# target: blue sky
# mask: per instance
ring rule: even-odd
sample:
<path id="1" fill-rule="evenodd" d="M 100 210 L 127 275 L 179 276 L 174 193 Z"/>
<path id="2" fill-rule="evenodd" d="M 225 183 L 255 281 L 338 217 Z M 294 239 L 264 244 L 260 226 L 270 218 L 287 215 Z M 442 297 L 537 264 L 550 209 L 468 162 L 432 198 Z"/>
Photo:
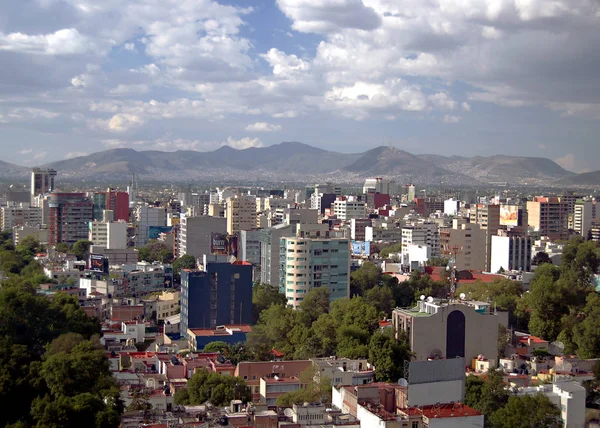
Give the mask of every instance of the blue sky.
<path id="1" fill-rule="evenodd" d="M 226 144 L 239 148 L 270 145 L 284 141 L 299 141 L 332 150 L 355 153 L 387 143 L 411 152 L 465 155 L 509 154 L 548 157 L 573 171 L 599 170 L 600 92 L 600 8 L 595 0 L 403 0 L 226 0 L 128 0 L 6 0 L 0 3 L 0 159 L 29 166 L 117 147 L 130 147 L 140 150 L 212 150 Z"/>

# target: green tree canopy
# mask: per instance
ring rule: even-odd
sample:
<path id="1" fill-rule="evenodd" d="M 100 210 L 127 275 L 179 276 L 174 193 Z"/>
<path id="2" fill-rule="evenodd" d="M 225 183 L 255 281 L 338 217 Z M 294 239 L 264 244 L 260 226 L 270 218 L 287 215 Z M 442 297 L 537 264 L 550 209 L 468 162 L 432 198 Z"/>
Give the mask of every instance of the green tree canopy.
<path id="1" fill-rule="evenodd" d="M 89 253 L 90 245 L 91 245 L 90 241 L 83 239 L 85 240 L 79 240 L 73 244 L 73 246 L 71 252 L 76 256 L 78 260 L 84 260 L 87 256 Z"/>
<path id="2" fill-rule="evenodd" d="M 208 372 L 205 370 L 197 370 L 188 383 L 188 397 L 189 403 L 193 405 L 202 404 L 208 401 L 216 406 L 228 405 L 231 400 L 238 399 L 245 403 L 251 401 L 251 393 L 245 381 L 239 377 L 229 376 L 223 376 L 213 372 Z"/>
<path id="3" fill-rule="evenodd" d="M 560 409 L 551 402 L 548 397 L 542 394 L 535 395 L 515 396 L 510 396 L 505 407 L 498 409 L 490 418 L 490 425 L 494 428 L 528 428 L 532 427 L 541 428 L 559 428 L 563 427 Z"/>
<path id="4" fill-rule="evenodd" d="M 264 283 L 256 283 L 253 287 L 253 294 L 252 298 L 253 306 L 253 319 L 254 323 L 258 322 L 261 312 L 274 304 L 277 305 L 286 305 L 287 301 L 285 295 L 279 292 L 279 287 Z"/>
<path id="5" fill-rule="evenodd" d="M 369 362 L 375 366 L 375 373 L 376 381 L 381 382 L 395 382 L 404 375 L 403 373 L 404 361 L 411 361 L 412 354 L 406 337 L 402 334 L 397 343 L 394 337 L 394 330 L 388 329 L 383 332 L 379 331 L 375 332 L 372 336 L 369 343 Z"/>

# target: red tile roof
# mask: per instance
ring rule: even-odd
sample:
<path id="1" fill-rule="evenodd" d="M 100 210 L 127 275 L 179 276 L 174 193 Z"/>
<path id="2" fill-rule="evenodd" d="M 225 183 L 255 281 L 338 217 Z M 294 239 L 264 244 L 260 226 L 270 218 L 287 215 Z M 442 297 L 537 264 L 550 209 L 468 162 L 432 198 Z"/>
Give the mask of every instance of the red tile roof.
<path id="1" fill-rule="evenodd" d="M 272 348 L 271 352 L 271 356 L 272 355 L 275 357 L 281 358 L 285 356 L 286 355 L 282 352 L 274 348 Z"/>
<path id="2" fill-rule="evenodd" d="M 400 409 L 402 412 L 410 416 L 417 415 L 422 415 L 428 418 L 448 418 L 457 417 L 480 416 L 482 415 L 474 409 L 461 403 L 457 403 L 453 404 L 446 404 L 436 405 L 417 407 L 413 407 L 404 409 Z"/>

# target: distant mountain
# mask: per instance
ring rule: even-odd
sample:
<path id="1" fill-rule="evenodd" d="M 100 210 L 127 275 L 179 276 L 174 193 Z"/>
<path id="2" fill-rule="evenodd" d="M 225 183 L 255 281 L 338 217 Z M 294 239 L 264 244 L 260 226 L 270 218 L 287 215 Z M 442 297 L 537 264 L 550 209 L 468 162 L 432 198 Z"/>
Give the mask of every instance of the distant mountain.
<path id="1" fill-rule="evenodd" d="M 588 172 L 575 175 L 567 177 L 559 181 L 558 184 L 569 186 L 579 186 L 584 187 L 593 186 L 595 187 L 600 186 L 600 170 Z"/>
<path id="2" fill-rule="evenodd" d="M 28 168 L 9 163 L 8 162 L 0 161 L 0 178 L 22 178 L 28 174 L 30 170 Z"/>
<path id="3" fill-rule="evenodd" d="M 298 181 L 315 182 L 319 181 L 358 182 L 369 176 L 381 176 L 393 178 L 400 182 L 413 182 L 423 184 L 440 184 L 465 185 L 507 182 L 514 184 L 548 184 L 577 176 L 548 159 L 498 155 L 494 156 L 469 158 L 457 156 L 447 157 L 439 155 L 415 155 L 393 147 L 381 146 L 359 153 L 339 153 L 297 142 L 285 142 L 268 147 L 239 149 L 225 146 L 210 152 L 187 151 L 164 152 L 160 151 L 138 151 L 126 148 L 112 149 L 88 155 L 50 163 L 42 166 L 58 169 L 59 177 L 66 179 L 124 180 L 135 174 L 141 179 L 176 182 L 188 182 L 196 180 L 221 181 Z M 0 162 L 0 176 L 15 174 L 26 174 L 30 169 Z"/>
<path id="4" fill-rule="evenodd" d="M 447 157 L 436 155 L 418 155 L 421 159 L 429 161 L 450 172 L 461 173 L 481 182 L 497 182 L 520 183 L 535 181 L 555 180 L 575 175 L 571 172 L 564 169 L 554 162 L 546 158 L 497 155 L 486 157 L 478 156 L 471 158 L 457 156 Z"/>

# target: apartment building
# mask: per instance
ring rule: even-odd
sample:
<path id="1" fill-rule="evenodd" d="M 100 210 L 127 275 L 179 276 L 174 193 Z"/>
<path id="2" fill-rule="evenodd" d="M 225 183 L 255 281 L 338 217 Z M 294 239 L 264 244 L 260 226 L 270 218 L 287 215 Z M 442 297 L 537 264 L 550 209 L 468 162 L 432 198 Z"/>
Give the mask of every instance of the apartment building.
<path id="1" fill-rule="evenodd" d="M 227 234 L 232 235 L 237 235 L 242 230 L 251 230 L 256 228 L 257 217 L 256 206 L 256 198 L 252 196 L 235 196 L 227 199 L 226 204 Z"/>
<path id="2" fill-rule="evenodd" d="M 296 226 L 281 224 L 276 226 L 259 231 L 260 248 L 260 281 L 263 283 L 279 286 L 280 278 L 279 272 L 280 264 L 280 239 L 284 236 L 294 236 Z"/>
<path id="3" fill-rule="evenodd" d="M 89 224 L 93 218 L 93 203 L 82 193 L 52 193 L 48 201 L 49 211 L 49 236 L 48 241 L 49 245 L 55 245 L 59 243 L 65 243 L 71 245 L 80 240 L 87 240 L 89 233 Z"/>
<path id="4" fill-rule="evenodd" d="M 429 246 L 431 249 L 431 257 L 440 257 L 440 236 L 438 226 L 435 222 L 422 222 L 420 223 L 416 223 L 402 227 L 402 239 L 403 255 L 410 244 L 425 246 Z"/>
<path id="5" fill-rule="evenodd" d="M 527 201 L 528 223 L 531 228 L 542 236 L 546 236 L 553 240 L 559 240 L 568 239 L 569 234 L 568 229 L 569 204 L 563 201 L 558 197 L 549 197 L 537 196 L 531 201 Z"/>
<path id="6" fill-rule="evenodd" d="M 238 243 L 239 247 L 239 260 L 246 261 L 254 265 L 260 265 L 261 261 L 260 250 L 261 252 L 260 231 L 256 230 L 248 231 L 243 229 L 240 233 L 240 238 Z"/>
<path id="7" fill-rule="evenodd" d="M 213 233 L 225 235 L 227 227 L 227 222 L 225 218 L 205 216 L 192 217 L 181 215 L 177 239 L 177 256 L 190 255 L 199 258 L 206 254 L 211 254 L 211 238 Z"/>
<path id="8" fill-rule="evenodd" d="M 374 193 L 379 193 L 383 194 L 394 195 L 397 193 L 397 189 L 395 181 L 387 179 L 380 177 L 374 178 L 367 178 L 363 186 L 363 194 Z"/>
<path id="9" fill-rule="evenodd" d="M 452 229 L 445 229 L 441 235 L 444 236 L 444 243 L 442 247 L 442 254 L 451 259 L 458 270 L 476 270 L 487 271 L 486 245 L 488 233 L 478 225 L 471 223 L 464 223 L 458 219 L 454 219 Z"/>
<path id="10" fill-rule="evenodd" d="M 280 290 L 285 293 L 289 307 L 298 308 L 304 297 L 312 288 L 327 287 L 330 292 L 330 300 L 349 297 L 350 271 L 350 244 L 348 239 L 342 238 L 329 238 L 329 231 L 327 225 L 299 225 L 295 237 L 282 237 L 280 241 Z"/>
<path id="11" fill-rule="evenodd" d="M 482 270 L 490 270 L 491 264 L 491 253 L 492 237 L 498 234 L 501 224 L 500 216 L 501 206 L 497 204 L 478 204 L 470 211 L 470 223 L 477 224 L 485 233 L 485 246 L 484 250 L 485 254 L 485 264 Z"/>
<path id="12" fill-rule="evenodd" d="M 574 205 L 573 220 L 573 230 L 581 236 L 587 238 L 592 226 L 592 222 L 596 217 L 596 209 L 594 202 L 589 200 L 583 200 L 579 199 Z"/>
<path id="13" fill-rule="evenodd" d="M 113 220 L 121 220 L 127 222 L 129 221 L 129 194 L 126 192 L 121 192 L 111 188 L 109 188 L 104 192 L 96 192 L 92 197 L 94 205 L 94 220 L 103 220 L 103 210 L 110 210 L 114 212 L 114 216 Z"/>
<path id="14" fill-rule="evenodd" d="M 139 205 L 136 210 L 137 234 L 135 238 L 135 247 L 142 247 L 146 245 L 149 239 L 148 232 L 148 228 L 154 226 L 167 226 L 167 212 L 165 207 L 155 207 L 147 205 Z"/>
<path id="15" fill-rule="evenodd" d="M 491 261 L 491 267 L 490 271 L 494 273 L 504 270 L 509 271 L 516 270 L 528 272 L 531 271 L 532 249 L 534 242 L 532 237 L 528 236 L 492 236 Z"/>
<path id="16" fill-rule="evenodd" d="M 49 193 L 55 190 L 55 178 L 57 175 L 57 171 L 53 169 L 47 169 L 33 168 L 31 175 L 31 194 L 32 198 L 41 194 Z"/>
<path id="17" fill-rule="evenodd" d="M 185 270 L 181 272 L 181 331 L 183 335 L 190 329 L 214 329 L 220 325 L 243 325 L 250 324 L 252 320 L 252 264 L 245 262 L 217 262 L 207 258 L 202 268 L 205 270 Z"/>
<path id="18" fill-rule="evenodd" d="M 89 235 L 88 240 L 94 245 L 102 246 L 107 249 L 117 249 L 122 250 L 127 248 L 128 237 L 127 236 L 127 230 L 128 226 L 126 222 L 122 221 L 94 221 L 89 223 Z"/>
<path id="19" fill-rule="evenodd" d="M 345 197 L 338 197 L 333 203 L 333 212 L 335 216 L 339 219 L 343 221 L 354 219 L 362 219 L 366 217 L 366 207 L 365 203 L 361 201 L 351 200 Z"/>
<path id="20" fill-rule="evenodd" d="M 36 226 L 42 224 L 42 209 L 37 207 L 32 207 L 27 202 L 13 205 L 0 208 L 1 210 L 0 226 L 2 231 L 11 231 L 14 227 L 23 225 Z"/>

